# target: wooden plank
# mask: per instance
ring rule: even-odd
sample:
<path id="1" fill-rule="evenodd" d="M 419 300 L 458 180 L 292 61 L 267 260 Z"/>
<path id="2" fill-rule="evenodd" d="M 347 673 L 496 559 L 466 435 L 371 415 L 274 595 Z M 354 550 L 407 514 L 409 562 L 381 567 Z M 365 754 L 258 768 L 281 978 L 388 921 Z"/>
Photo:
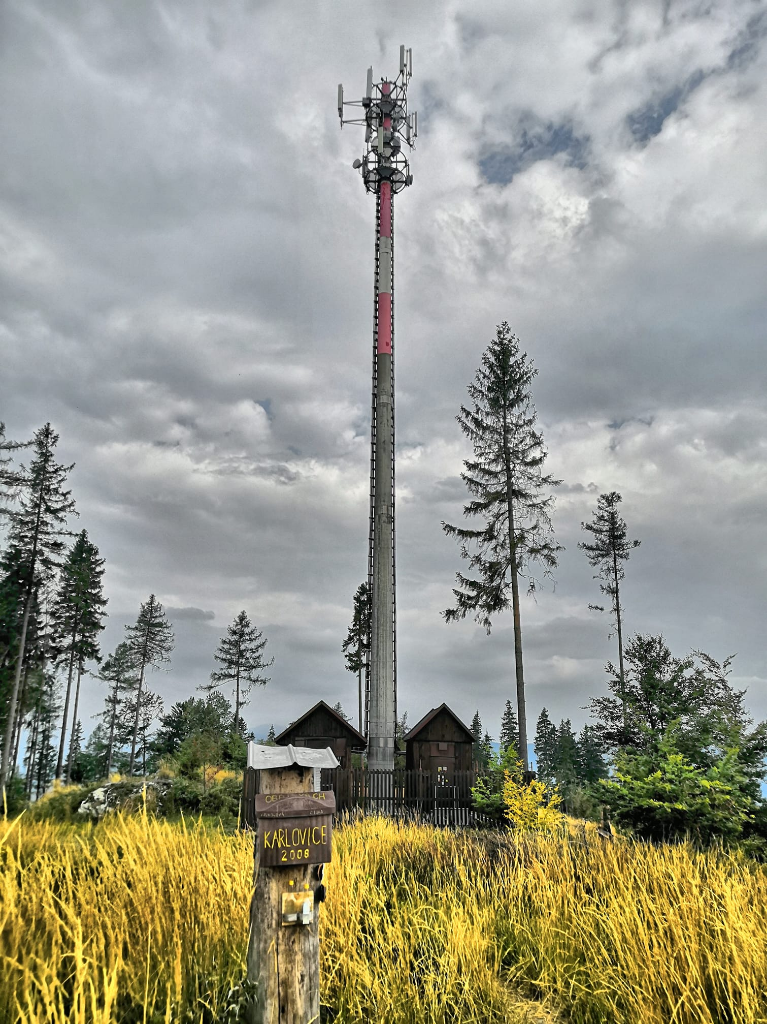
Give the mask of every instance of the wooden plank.
<path id="1" fill-rule="evenodd" d="M 332 832 L 332 812 L 336 809 L 334 793 L 320 791 L 301 796 L 289 793 L 259 794 L 255 799 L 255 806 L 258 823 L 257 843 L 260 863 L 267 867 L 288 866 L 294 862 L 312 863 L 325 863 L 331 860 Z"/>
<path id="2" fill-rule="evenodd" d="M 254 862 L 254 889 L 250 913 L 250 932 L 247 959 L 248 978 L 259 982 L 259 992 L 251 1007 L 250 1024 L 272 1024 L 273 1020 L 285 1024 L 303 1024 L 319 1017 L 319 957 L 318 904 L 314 905 L 311 924 L 281 927 L 282 892 L 303 891 L 315 888 L 314 869 L 308 865 L 273 868 L 262 865 L 257 844 Z M 260 793 L 310 793 L 313 789 L 313 769 L 296 767 L 261 771 Z"/>

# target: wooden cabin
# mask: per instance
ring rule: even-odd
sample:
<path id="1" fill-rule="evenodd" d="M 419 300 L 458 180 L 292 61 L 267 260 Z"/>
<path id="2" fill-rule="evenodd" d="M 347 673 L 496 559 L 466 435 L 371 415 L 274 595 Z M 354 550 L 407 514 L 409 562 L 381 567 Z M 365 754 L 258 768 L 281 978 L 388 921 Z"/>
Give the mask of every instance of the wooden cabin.
<path id="1" fill-rule="evenodd" d="M 276 737 L 276 744 L 281 745 L 291 744 L 298 747 L 322 748 L 330 747 L 338 760 L 342 769 L 351 768 L 351 752 L 364 752 L 367 745 L 365 738 L 346 720 L 324 701 L 320 701 Z"/>
<path id="2" fill-rule="evenodd" d="M 406 754 L 406 769 L 428 771 L 439 776 L 447 783 L 451 783 L 455 772 L 472 771 L 472 750 L 474 738 L 470 730 L 444 702 L 423 717 L 405 736 Z"/>

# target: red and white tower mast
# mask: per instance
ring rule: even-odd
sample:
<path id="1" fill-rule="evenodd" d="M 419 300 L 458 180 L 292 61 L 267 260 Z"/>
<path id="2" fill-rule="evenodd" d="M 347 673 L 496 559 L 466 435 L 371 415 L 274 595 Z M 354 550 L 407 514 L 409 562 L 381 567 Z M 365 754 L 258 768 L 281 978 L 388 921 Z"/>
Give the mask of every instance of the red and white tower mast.
<path id="1" fill-rule="evenodd" d="M 365 730 L 368 741 L 368 767 L 372 769 L 393 769 L 397 699 L 396 668 L 396 627 L 394 349 L 394 195 L 413 182 L 402 146 L 403 142 L 412 150 L 417 133 L 417 114 L 407 112 L 407 88 L 412 72 L 412 50 L 400 47 L 400 69 L 397 77 L 374 83 L 372 68 L 368 69 L 366 95 L 359 101 L 344 101 L 342 85 L 338 89 L 338 110 L 341 124 L 352 123 L 365 126 L 365 150 L 362 158 L 354 161 L 353 167 L 360 170 L 366 190 L 376 196 L 376 234 L 375 259 L 370 488 L 370 522 L 368 575 L 371 611 L 369 660 L 366 675 Z M 344 118 L 344 107 L 362 108 L 358 117 Z"/>

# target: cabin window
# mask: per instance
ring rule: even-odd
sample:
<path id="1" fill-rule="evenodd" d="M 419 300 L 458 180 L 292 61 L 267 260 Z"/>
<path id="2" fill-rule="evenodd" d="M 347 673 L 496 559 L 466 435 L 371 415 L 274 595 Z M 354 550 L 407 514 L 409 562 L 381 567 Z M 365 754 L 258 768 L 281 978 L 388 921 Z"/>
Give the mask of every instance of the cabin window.
<path id="1" fill-rule="evenodd" d="M 439 742 L 438 745 L 438 750 L 441 752 L 446 752 L 448 749 L 448 743 L 446 742 Z"/>

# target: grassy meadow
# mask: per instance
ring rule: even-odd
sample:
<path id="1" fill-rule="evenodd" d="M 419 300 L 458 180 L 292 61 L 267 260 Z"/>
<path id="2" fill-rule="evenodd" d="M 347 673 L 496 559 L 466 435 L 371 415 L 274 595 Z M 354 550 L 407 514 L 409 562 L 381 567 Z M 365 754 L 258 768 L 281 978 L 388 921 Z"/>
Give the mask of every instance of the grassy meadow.
<path id="1" fill-rule="evenodd" d="M 326 869 L 328 896 L 321 909 L 322 1000 L 328 1020 L 401 1024 L 469 1024 L 564 1021 L 635 1024 L 751 1024 L 767 1019 L 767 869 L 739 854 L 699 853 L 686 846 L 652 847 L 580 837 L 515 839 L 501 834 L 454 833 L 368 817 L 335 829 L 333 861 Z M 0 820 L 0 1023 L 42 1024 L 224 1020 L 229 990 L 243 978 L 252 869 L 252 839 L 197 823 L 173 823 L 142 814 L 112 815 L 95 826 Z"/>

